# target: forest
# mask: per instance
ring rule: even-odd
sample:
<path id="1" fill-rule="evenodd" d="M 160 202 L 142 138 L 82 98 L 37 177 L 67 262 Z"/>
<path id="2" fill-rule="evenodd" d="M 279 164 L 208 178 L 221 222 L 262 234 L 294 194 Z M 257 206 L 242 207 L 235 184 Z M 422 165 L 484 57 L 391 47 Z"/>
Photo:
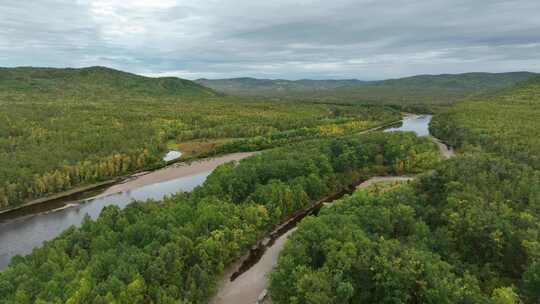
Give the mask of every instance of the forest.
<path id="1" fill-rule="evenodd" d="M 540 302 L 540 165 L 539 158 L 540 153 L 539 130 L 540 80 L 535 78 L 507 89 L 458 103 L 435 116 L 430 125 L 431 133 L 459 150 L 462 155 L 437 165 L 436 170 L 426 172 L 416 181 L 411 184 L 361 190 L 322 210 L 319 216 L 306 218 L 287 242 L 276 270 L 271 276 L 270 293 L 273 303 L 480 303 L 531 304 Z"/>
<path id="2" fill-rule="evenodd" d="M 95 221 L 87 217 L 80 227 L 72 227 L 28 255 L 15 257 L 0 275 L 0 303 L 104 303 L 208 303 L 225 269 L 292 214 L 373 176 L 418 175 L 415 181 L 403 185 L 377 186 L 355 192 L 321 209 L 320 215 L 305 218 L 288 240 L 270 279 L 269 295 L 274 304 L 383 303 L 452 303 L 531 304 L 540 302 L 540 124 L 540 79 L 533 78 L 509 88 L 517 74 L 491 83 L 501 91 L 470 95 L 467 100 L 439 109 L 429 128 L 433 135 L 456 148 L 460 155 L 444 162 L 430 137 L 418 137 L 413 133 L 363 132 L 400 119 L 400 109 L 418 107 L 412 104 L 392 105 L 342 104 L 338 102 L 281 102 L 225 96 L 192 82 L 173 78 L 148 78 L 103 68 L 71 69 L 0 69 L 0 120 L 7 123 L 0 125 L 0 208 L 8 208 L 53 193 L 165 165 L 162 157 L 169 148 L 185 151 L 184 160 L 232 152 L 264 150 L 257 155 L 217 167 L 204 183 L 190 193 L 179 193 L 160 201 L 134 202 L 124 209 L 114 206 L 106 207 Z M 402 82 L 412 84 L 427 80 L 421 77 Z M 481 85 L 469 79 L 469 86 Z"/>
<path id="3" fill-rule="evenodd" d="M 7 68 L 0 69 L 0 123 L 0 210 L 16 206 L 34 199 L 77 187 L 111 179 L 138 171 L 164 165 L 162 158 L 168 149 L 186 149 L 185 157 L 204 157 L 212 154 L 245 150 L 246 142 L 255 150 L 312 138 L 327 137 L 331 134 L 351 133 L 400 119 L 398 111 L 388 107 L 346 106 L 303 103 L 291 104 L 262 101 L 252 101 L 222 96 L 193 82 L 176 78 L 149 78 L 100 67 L 79 69 Z M 261 140 L 272 144 L 260 144 Z"/>
<path id="4" fill-rule="evenodd" d="M 423 108 L 451 104 L 473 96 L 498 91 L 538 75 L 534 73 L 524 72 L 514 72 L 512 73 L 475 73 L 431 75 L 420 75 L 395 79 L 372 81 L 362 81 L 354 79 L 334 80 L 315 80 L 305 79 L 293 81 L 278 79 L 274 80 L 268 79 L 241 78 L 225 79 L 200 79 L 196 82 L 220 92 L 236 96 L 257 97 L 265 97 L 279 100 L 294 101 L 303 100 L 321 102 L 350 103 L 391 104 L 401 107 L 418 106 Z"/>
<path id="5" fill-rule="evenodd" d="M 335 0 L 209 0 L 0 0 L 0 304 L 540 304 L 540 0 Z"/>
<path id="6" fill-rule="evenodd" d="M 433 134 L 458 148 L 469 150 L 476 146 L 490 152 L 496 153 L 517 161 L 526 163 L 535 168 L 540 170 L 540 78 L 537 77 L 511 88 L 486 97 L 457 104 L 446 112 L 435 117 L 430 128 Z"/>
<path id="7" fill-rule="evenodd" d="M 270 292 L 274 303 L 498 303 L 537 303 L 540 298 L 540 173 L 528 167 L 502 158 L 476 153 L 457 157 L 438 166 L 435 171 L 420 178 L 417 182 L 380 192 L 359 191 L 323 209 L 318 217 L 311 217 L 303 221 L 287 243 L 280 257 L 278 269 L 271 276 Z"/>
<path id="8" fill-rule="evenodd" d="M 19 303 L 206 303 L 215 290 L 217 281 L 226 266 L 238 258 L 259 239 L 294 211 L 304 208 L 318 200 L 373 175 L 390 174 L 415 174 L 432 168 L 441 160 L 436 147 L 430 139 L 410 133 L 373 133 L 356 136 L 348 136 L 314 140 L 270 150 L 238 162 L 219 166 L 208 178 L 204 184 L 190 193 L 180 193 L 161 202 L 136 202 L 121 210 L 115 206 L 106 207 L 96 221 L 86 219 L 80 228 L 71 227 L 57 238 L 34 250 L 31 255 L 15 257 L 9 267 L 0 273 L 0 303 Z"/>

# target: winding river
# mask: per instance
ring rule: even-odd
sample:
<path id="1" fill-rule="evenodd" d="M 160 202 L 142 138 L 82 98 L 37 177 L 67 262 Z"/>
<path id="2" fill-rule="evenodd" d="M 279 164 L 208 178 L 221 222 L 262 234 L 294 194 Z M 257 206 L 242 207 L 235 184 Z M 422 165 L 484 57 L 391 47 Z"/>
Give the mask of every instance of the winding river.
<path id="1" fill-rule="evenodd" d="M 123 208 L 134 200 L 160 199 L 180 191 L 190 191 L 205 181 L 207 176 L 218 166 L 226 162 L 239 160 L 254 154 L 252 153 L 237 153 L 215 158 L 198 161 L 190 164 L 176 164 L 157 171 L 136 175 L 122 183 L 114 185 L 99 193 L 95 193 L 93 197 L 76 201 L 42 205 L 0 215 L 0 270 L 5 268 L 13 256 L 30 253 L 33 248 L 40 246 L 46 241 L 54 238 L 71 225 L 79 226 L 87 213 L 92 218 L 96 218 L 104 207 L 113 204 Z M 269 246 L 259 260 L 232 282 L 227 277 L 213 303 L 254 303 L 259 295 L 266 289 L 266 275 L 274 267 L 287 236 L 292 232 L 289 230 Z M 428 124 L 432 117 L 428 115 L 407 115 L 400 126 L 389 127 L 384 131 L 413 131 L 422 136 L 429 135 Z M 173 158 L 180 156 L 172 153 L 167 156 Z M 251 294 L 245 295 L 242 291 L 250 290 Z M 231 271 L 238 272 L 231 267 Z"/>
<path id="2" fill-rule="evenodd" d="M 38 206 L 0 215 L 0 270 L 6 267 L 13 256 L 20 254 L 28 254 L 34 248 L 42 245 L 44 241 L 53 239 L 66 229 L 73 225 L 77 226 L 81 224 L 86 214 L 95 219 L 104 207 L 111 205 L 116 205 L 123 208 L 134 200 L 146 200 L 150 199 L 161 200 L 166 196 L 182 191 L 190 191 L 205 181 L 207 176 L 218 166 L 227 162 L 241 159 L 253 155 L 253 153 L 236 153 L 194 162 L 190 164 L 176 164 L 153 172 L 133 176 L 124 182 L 110 187 L 98 195 L 84 200 L 48 205 Z"/>
<path id="3" fill-rule="evenodd" d="M 293 225 L 288 225 L 286 231 L 275 232 L 278 236 L 269 240 L 265 240 L 263 245 L 258 247 L 256 250 L 252 250 L 250 254 L 227 269 L 219 286 L 217 294 L 211 300 L 210 304 L 243 304 L 266 303 L 270 302 L 267 298 L 268 275 L 277 264 L 280 252 L 284 247 L 287 239 L 293 232 L 301 218 L 297 221 L 292 221 Z M 432 115 L 425 115 L 407 114 L 401 123 L 384 129 L 383 132 L 401 132 L 410 131 L 414 132 L 419 136 L 430 136 L 429 129 L 429 123 L 432 119 Z M 365 188 L 377 182 L 406 182 L 415 178 L 413 177 L 401 177 L 374 177 L 358 185 L 357 188 Z M 443 158 L 448 158 L 454 155 L 454 152 L 445 145 L 436 139 L 432 138 L 438 146 Z M 319 207 L 319 205 L 307 214 L 316 213 Z M 302 213 L 301 217 L 306 216 Z"/>

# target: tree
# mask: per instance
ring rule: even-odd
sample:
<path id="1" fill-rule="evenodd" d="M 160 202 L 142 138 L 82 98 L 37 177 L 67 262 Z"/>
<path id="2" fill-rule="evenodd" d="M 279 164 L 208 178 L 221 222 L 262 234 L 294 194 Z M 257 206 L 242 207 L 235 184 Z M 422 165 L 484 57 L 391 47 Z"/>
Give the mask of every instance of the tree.
<path id="1" fill-rule="evenodd" d="M 492 296 L 491 298 L 494 304 L 517 304 L 521 303 L 521 302 L 518 296 L 511 287 L 503 287 L 493 290 Z"/>

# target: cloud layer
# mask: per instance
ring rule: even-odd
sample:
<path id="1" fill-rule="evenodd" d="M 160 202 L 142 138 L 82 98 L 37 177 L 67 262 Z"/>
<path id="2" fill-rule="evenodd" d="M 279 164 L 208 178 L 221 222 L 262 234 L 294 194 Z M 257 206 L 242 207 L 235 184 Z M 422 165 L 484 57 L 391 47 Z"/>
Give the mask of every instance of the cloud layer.
<path id="1" fill-rule="evenodd" d="M 427 73 L 455 73 L 473 71 L 497 72 L 523 70 L 540 72 L 540 0 L 295 0 L 254 1 L 250 0 L 38 0 L 31 1 L 2 0 L 0 4 L 0 66 L 37 66 L 74 67 L 102 65 L 153 76 L 170 75 L 193 79 L 201 77 L 216 78 L 247 76 L 269 78 L 356 78 L 368 80 Z"/>

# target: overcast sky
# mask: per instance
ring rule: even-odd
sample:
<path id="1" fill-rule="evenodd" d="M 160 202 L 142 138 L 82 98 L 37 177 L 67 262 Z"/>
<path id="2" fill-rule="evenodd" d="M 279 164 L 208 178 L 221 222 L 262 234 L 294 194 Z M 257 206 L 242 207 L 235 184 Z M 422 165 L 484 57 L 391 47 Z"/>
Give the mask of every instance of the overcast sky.
<path id="1" fill-rule="evenodd" d="M 101 65 L 151 76 L 175 76 L 192 79 L 203 77 L 207 78 L 250 77 L 295 79 L 304 78 L 355 78 L 367 80 L 399 77 L 416 74 L 454 73 L 476 71 L 496 72 L 526 70 L 540 72 L 540 0 L 271 0 L 0 0 L 0 66 L 34 66 L 77 67 Z"/>

